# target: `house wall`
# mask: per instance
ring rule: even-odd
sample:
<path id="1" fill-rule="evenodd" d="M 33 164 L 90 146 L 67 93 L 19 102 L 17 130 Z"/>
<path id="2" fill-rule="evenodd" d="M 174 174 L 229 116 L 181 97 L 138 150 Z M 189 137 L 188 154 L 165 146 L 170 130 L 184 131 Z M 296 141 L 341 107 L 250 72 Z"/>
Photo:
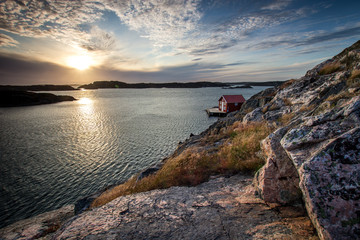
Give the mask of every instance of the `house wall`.
<path id="1" fill-rule="evenodd" d="M 243 103 L 236 103 L 238 104 L 234 103 L 228 103 L 228 112 L 232 112 L 235 111 L 240 110 L 241 107 Z"/>
<path id="2" fill-rule="evenodd" d="M 241 107 L 243 103 L 227 103 L 223 97 L 219 100 L 219 105 L 218 107 L 220 111 L 225 112 L 231 112 L 235 111 L 240 110 Z"/>
<path id="3" fill-rule="evenodd" d="M 221 98 L 221 100 L 219 102 L 219 110 L 225 112 L 226 112 L 227 106 L 227 102 L 223 99 L 225 98 Z"/>

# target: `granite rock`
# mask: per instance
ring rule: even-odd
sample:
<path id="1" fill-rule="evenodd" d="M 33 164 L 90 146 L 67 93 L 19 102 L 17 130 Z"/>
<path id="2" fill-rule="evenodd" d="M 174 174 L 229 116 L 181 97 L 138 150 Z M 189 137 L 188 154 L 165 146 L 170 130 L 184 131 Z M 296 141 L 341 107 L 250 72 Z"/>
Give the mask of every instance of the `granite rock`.
<path id="1" fill-rule="evenodd" d="M 37 216 L 27 219 L 19 221 L 4 228 L 0 229 L 0 240 L 11 240 L 15 239 L 19 240 L 36 239 L 51 239 L 53 233 L 57 231 L 63 223 L 69 219 L 74 216 L 74 205 L 68 205 L 59 209 L 41 214 Z"/>
<path id="2" fill-rule="evenodd" d="M 158 190 L 121 197 L 99 208 L 81 214 L 72 219 L 57 232 L 53 239 L 251 239 L 318 239 L 310 222 L 301 206 L 273 208 L 254 197 L 254 190 L 251 184 L 251 177 L 237 175 L 229 178 L 222 177 L 213 179 L 196 187 L 174 187 L 163 190 Z"/>
<path id="3" fill-rule="evenodd" d="M 265 159 L 266 164 L 256 173 L 254 180 L 254 185 L 257 191 L 257 194 L 266 202 L 284 204 L 289 204 L 301 201 L 301 192 L 299 186 L 299 177 L 296 168 L 279 142 L 288 129 L 286 128 L 280 128 L 262 141 L 261 145 L 263 156 Z"/>
<path id="4" fill-rule="evenodd" d="M 294 163 L 298 171 L 300 179 L 300 187 L 302 191 L 308 213 L 318 231 L 319 235 L 322 239 L 353 239 L 360 236 L 360 137 L 360 97 L 354 97 L 335 109 L 330 110 L 319 116 L 311 117 L 307 118 L 300 126 L 289 131 L 281 140 L 281 144 Z"/>
<path id="5" fill-rule="evenodd" d="M 262 154 L 266 162 L 265 166 L 255 175 L 254 185 L 259 197 L 269 203 L 276 204 L 287 204 L 296 199 L 300 190 L 309 216 L 317 230 L 320 239 L 360 239 L 360 233 L 360 107 L 360 100 L 359 77 L 355 78 L 351 75 L 354 70 L 360 69 L 360 40 L 352 46 L 333 58 L 326 61 L 309 70 L 305 76 L 297 80 L 292 80 L 280 87 L 271 101 L 249 113 L 244 117 L 243 122 L 263 120 L 274 123 L 281 127 L 265 139 L 261 144 Z M 291 118 L 283 127 L 278 121 L 282 113 L 291 113 Z M 336 66 L 333 72 L 322 73 L 322 69 L 329 65 Z M 288 197 L 291 192 L 293 198 L 282 197 L 283 190 L 288 194 L 283 195 Z"/>

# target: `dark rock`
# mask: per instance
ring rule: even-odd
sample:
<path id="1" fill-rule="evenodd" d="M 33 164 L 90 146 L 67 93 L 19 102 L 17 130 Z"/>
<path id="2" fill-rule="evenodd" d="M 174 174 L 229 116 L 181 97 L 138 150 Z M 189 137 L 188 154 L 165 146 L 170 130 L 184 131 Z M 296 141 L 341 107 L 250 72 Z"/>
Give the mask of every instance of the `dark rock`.
<path id="1" fill-rule="evenodd" d="M 72 87 L 68 85 L 36 85 L 22 86 L 4 85 L 0 85 L 0 91 L 70 91 L 79 90 L 77 89 Z"/>
<path id="2" fill-rule="evenodd" d="M 25 106 L 38 105 L 45 104 L 56 103 L 64 101 L 72 101 L 76 100 L 76 99 L 70 96 L 59 96 L 49 93 L 37 93 L 22 91 L 10 91 L 4 90 L 6 91 L 0 91 L 0 107 L 8 107 Z"/>
<path id="3" fill-rule="evenodd" d="M 90 206 L 92 202 L 104 192 L 105 191 L 100 191 L 98 192 L 93 194 L 89 196 L 83 198 L 76 201 L 74 208 L 74 212 L 76 216 L 77 215 L 89 209 Z"/>
<path id="4" fill-rule="evenodd" d="M 148 176 L 157 172 L 161 167 L 159 166 L 153 166 L 155 167 L 150 167 L 140 172 L 139 176 L 137 177 L 137 181 L 138 181 Z"/>

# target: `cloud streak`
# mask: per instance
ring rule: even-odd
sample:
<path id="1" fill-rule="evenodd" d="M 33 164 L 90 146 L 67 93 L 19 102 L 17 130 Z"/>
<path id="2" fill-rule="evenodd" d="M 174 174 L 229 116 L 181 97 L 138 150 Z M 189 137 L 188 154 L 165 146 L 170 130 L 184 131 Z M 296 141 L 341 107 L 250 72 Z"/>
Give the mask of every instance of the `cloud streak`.
<path id="1" fill-rule="evenodd" d="M 5 34 L 0 33 L 0 46 L 15 46 L 20 43 L 19 42 L 15 40 L 11 37 Z"/>
<path id="2" fill-rule="evenodd" d="M 250 44 L 248 47 L 255 50 L 264 49 L 269 49 L 277 47 L 284 46 L 291 48 L 309 46 L 316 44 L 339 40 L 351 37 L 355 37 L 360 35 L 360 24 L 355 24 L 355 26 L 348 26 L 344 28 L 340 29 L 336 29 L 330 30 L 326 32 L 321 31 L 315 32 L 306 32 L 301 35 L 291 34 L 285 34 L 278 36 L 274 36 L 270 37 L 265 40 L 258 42 L 254 44 Z M 305 51 L 304 53 L 310 53 Z"/>
<path id="3" fill-rule="evenodd" d="M 290 0 L 278 0 L 274 2 L 261 8 L 263 10 L 282 10 L 289 5 L 292 1 Z"/>

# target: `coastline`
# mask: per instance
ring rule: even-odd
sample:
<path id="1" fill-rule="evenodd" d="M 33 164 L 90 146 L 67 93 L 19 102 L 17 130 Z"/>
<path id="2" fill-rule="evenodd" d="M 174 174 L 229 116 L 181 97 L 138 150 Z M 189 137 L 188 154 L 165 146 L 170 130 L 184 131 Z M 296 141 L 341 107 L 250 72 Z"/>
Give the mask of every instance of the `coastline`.
<path id="1" fill-rule="evenodd" d="M 356 146 L 360 139 L 360 40 L 334 57 L 316 66 L 299 79 L 291 80 L 274 89 L 267 89 L 255 95 L 245 102 L 240 111 L 218 121 L 200 134 L 191 137 L 179 145 L 176 151 L 155 171 L 143 171 L 145 176 L 140 178 L 140 174 L 100 195 L 90 206 L 89 210 L 73 217 L 63 225 L 52 231 L 48 237 L 56 239 L 96 238 L 173 238 L 182 237 L 189 240 L 194 234 L 184 235 L 185 229 L 193 228 L 200 240 L 213 236 L 223 239 L 239 236 L 247 236 L 257 239 L 290 238 L 313 239 L 355 239 L 358 235 L 360 227 L 358 211 L 354 211 L 359 203 L 360 186 L 356 181 L 360 176 L 360 151 Z M 283 211 L 287 206 L 304 209 L 304 214 L 298 215 L 288 209 Z M 231 229 L 234 223 L 242 224 L 246 227 Z M 249 215 L 258 222 L 242 221 Z M 28 229 L 20 229 L 19 235 L 29 233 Z M 31 228 L 36 232 L 40 225 L 34 223 Z M 256 210 L 261 206 L 268 206 L 262 211 Z M 294 226 L 302 226 L 299 233 Z M 284 223 L 286 228 L 277 228 Z"/>
<path id="2" fill-rule="evenodd" d="M 197 145 L 201 143 L 201 139 L 207 135 L 212 132 L 219 132 L 222 127 L 229 126 L 236 121 L 244 116 L 244 112 L 240 111 L 240 112 L 231 113 L 227 116 L 223 118 L 219 118 L 216 122 L 211 125 L 204 131 L 197 135 L 192 135 L 184 141 L 179 143 L 176 149 L 169 156 L 164 158 L 154 165 L 148 167 L 139 172 L 136 176 L 137 180 L 147 176 L 149 173 L 149 168 L 151 174 L 159 170 L 165 163 L 169 158 L 173 158 L 178 156 L 189 148 Z M 16 229 L 24 225 L 24 220 L 29 225 L 38 224 L 40 219 L 47 219 L 43 222 L 51 223 L 54 215 L 58 213 L 61 215 L 64 211 L 68 214 L 69 218 L 88 210 L 92 202 L 103 193 L 117 185 L 110 185 L 101 190 L 91 194 L 85 197 L 80 199 L 72 204 L 63 207 L 52 211 L 43 213 L 37 216 L 32 217 L 22 220 L 16 222 L 4 227 L 2 230 L 7 229 Z M 248 102 L 252 106 L 260 105 L 265 103 L 262 99 L 262 92 L 259 92 L 249 99 Z M 265 96 L 272 94 L 274 88 L 269 88 L 265 90 Z M 73 214 L 69 214 L 68 212 L 68 208 L 73 209 Z M 250 106 L 244 104 L 244 109 L 246 109 Z M 48 228 L 48 225 L 41 227 L 41 229 Z M 55 223 L 49 225 L 59 225 L 56 221 Z M 44 216 L 46 218 L 38 218 L 38 216 Z M 262 100 L 253 100 L 258 98 Z M 46 217 L 48 214 L 49 218 Z M 1 234 L 1 228 L 0 231 Z"/>

